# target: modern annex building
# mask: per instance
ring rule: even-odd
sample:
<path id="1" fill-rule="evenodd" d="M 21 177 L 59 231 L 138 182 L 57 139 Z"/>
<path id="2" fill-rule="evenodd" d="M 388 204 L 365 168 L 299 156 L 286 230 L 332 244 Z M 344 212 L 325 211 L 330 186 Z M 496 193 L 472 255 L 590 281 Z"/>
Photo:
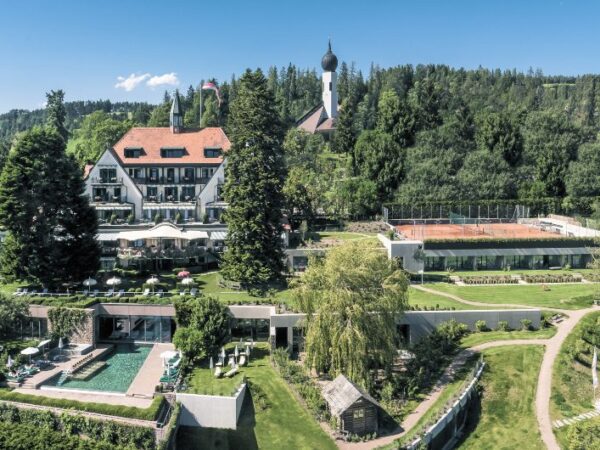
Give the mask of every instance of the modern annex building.
<path id="1" fill-rule="evenodd" d="M 389 210 L 383 211 L 387 222 L 394 233 L 393 241 L 389 236 L 379 235 L 379 239 L 384 245 L 390 258 L 398 258 L 406 270 L 415 273 L 422 271 L 530 269 L 551 269 L 569 266 L 573 268 L 585 268 L 591 261 L 599 231 L 585 227 L 570 217 L 551 215 L 545 217 L 531 218 L 527 207 L 505 207 L 495 206 L 491 209 L 475 205 L 468 210 L 457 212 L 448 211 L 436 213 L 436 208 L 425 211 L 417 207 L 406 213 L 392 214 Z"/>
<path id="2" fill-rule="evenodd" d="M 158 214 L 163 218 L 173 220 L 179 215 L 183 222 L 196 222 L 208 216 L 209 221 L 217 221 L 226 206 L 221 195 L 221 188 L 224 181 L 224 157 L 231 144 L 221 128 L 213 127 L 192 130 L 183 128 L 183 115 L 178 96 L 175 95 L 170 114 L 170 127 L 145 128 L 137 127 L 130 130 L 111 148 L 107 149 L 93 166 L 87 167 L 85 175 L 86 191 L 97 213 L 101 223 L 113 222 L 122 223 L 133 220 L 137 222 L 152 222 Z"/>

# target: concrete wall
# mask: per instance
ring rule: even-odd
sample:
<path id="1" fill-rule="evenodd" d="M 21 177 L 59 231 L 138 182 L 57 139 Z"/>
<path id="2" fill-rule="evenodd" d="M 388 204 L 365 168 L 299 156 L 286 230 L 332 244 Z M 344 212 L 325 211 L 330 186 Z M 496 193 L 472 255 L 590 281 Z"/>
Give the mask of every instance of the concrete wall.
<path id="1" fill-rule="evenodd" d="M 206 210 L 206 205 L 213 202 L 217 201 L 218 195 L 218 184 L 224 183 L 225 177 L 225 170 L 226 160 L 216 170 L 211 178 L 205 186 L 198 196 L 198 200 L 199 212 L 201 216 Z"/>
<path id="2" fill-rule="evenodd" d="M 236 429 L 247 387 L 244 383 L 233 398 L 232 397 L 176 393 L 176 401 L 181 403 L 182 409 L 179 424 L 183 426 Z"/>
<path id="3" fill-rule="evenodd" d="M 416 342 L 431 332 L 441 323 L 453 319 L 460 323 L 466 324 L 470 330 L 475 330 L 475 323 L 479 320 L 484 320 L 490 329 L 495 329 L 498 325 L 498 321 L 507 321 L 510 327 L 514 329 L 522 328 L 520 322 L 523 319 L 528 319 L 532 321 L 532 327 L 539 328 L 541 320 L 541 311 L 536 309 L 527 310 L 525 309 L 517 309 L 513 310 L 488 310 L 442 311 L 414 311 L 406 312 L 399 323 L 409 325 L 410 327 L 410 338 L 411 342 Z"/>
<path id="4" fill-rule="evenodd" d="M 424 245 L 422 241 L 414 240 L 396 240 L 392 241 L 386 236 L 382 234 L 378 234 L 378 238 L 387 250 L 389 260 L 390 259 L 401 257 L 404 269 L 410 272 L 416 273 L 421 270 L 424 270 L 424 259 L 418 260 L 415 257 L 416 252 L 423 249 Z"/>
<path id="5" fill-rule="evenodd" d="M 152 316 L 175 317 L 175 309 L 172 304 L 166 305 L 147 304 L 107 303 L 99 303 L 92 306 L 94 307 L 96 314 L 107 314 L 117 316 L 126 316 L 130 315 L 135 316 Z"/>

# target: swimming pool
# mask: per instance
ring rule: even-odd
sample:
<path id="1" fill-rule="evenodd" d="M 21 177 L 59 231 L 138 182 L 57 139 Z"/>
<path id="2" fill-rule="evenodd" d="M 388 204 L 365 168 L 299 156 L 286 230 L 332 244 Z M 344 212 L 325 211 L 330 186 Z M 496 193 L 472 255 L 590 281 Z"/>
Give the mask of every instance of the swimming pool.
<path id="1" fill-rule="evenodd" d="M 61 384 L 59 384 L 61 373 L 46 382 L 43 386 L 94 391 L 125 393 L 129 387 L 139 371 L 151 350 L 153 346 L 145 346 L 130 344 L 118 344 L 113 351 L 90 363 L 79 372 L 75 373 L 73 378 L 69 378 Z M 84 378 L 86 369 L 92 369 L 97 368 L 89 376 Z"/>

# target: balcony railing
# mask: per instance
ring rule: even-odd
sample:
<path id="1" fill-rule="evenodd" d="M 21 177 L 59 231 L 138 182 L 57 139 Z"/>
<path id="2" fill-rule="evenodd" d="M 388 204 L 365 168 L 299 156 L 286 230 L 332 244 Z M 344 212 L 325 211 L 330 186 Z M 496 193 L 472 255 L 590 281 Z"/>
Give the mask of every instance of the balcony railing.
<path id="1" fill-rule="evenodd" d="M 122 184 L 123 179 L 119 177 L 92 177 L 92 184 Z"/>
<path id="2" fill-rule="evenodd" d="M 150 202 L 160 203 L 164 202 L 175 203 L 184 202 L 188 203 L 195 202 L 197 196 L 184 195 L 182 194 L 178 196 L 166 196 L 162 195 L 156 196 L 145 196 L 143 201 Z"/>
<path id="3" fill-rule="evenodd" d="M 173 248 L 166 249 L 150 248 L 143 247 L 141 248 L 123 248 L 118 250 L 118 257 L 123 258 L 181 258 L 206 256 L 207 251 L 205 246 L 189 246 L 183 249 Z"/>
<path id="4" fill-rule="evenodd" d="M 94 196 L 91 196 L 91 201 L 97 203 L 126 203 L 126 198 L 124 197 L 109 195 L 98 195 Z"/>
<path id="5" fill-rule="evenodd" d="M 153 177 L 134 177 L 133 181 L 138 184 L 206 184 L 210 178 L 194 177 L 187 177 L 183 176 L 178 178 L 179 177 L 158 176 Z"/>

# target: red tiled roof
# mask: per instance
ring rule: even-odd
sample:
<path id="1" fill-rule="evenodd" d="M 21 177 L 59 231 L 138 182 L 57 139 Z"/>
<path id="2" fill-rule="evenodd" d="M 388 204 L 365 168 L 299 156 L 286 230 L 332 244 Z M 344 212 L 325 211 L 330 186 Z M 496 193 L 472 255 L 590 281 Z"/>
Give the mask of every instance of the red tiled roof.
<path id="1" fill-rule="evenodd" d="M 113 147 L 116 155 L 122 164 L 142 165 L 157 164 L 181 165 L 186 164 L 219 164 L 223 161 L 223 157 L 213 158 L 205 158 L 204 153 L 204 148 L 219 148 L 225 151 L 229 150 L 231 144 L 221 127 L 209 127 L 198 130 L 183 131 L 179 133 L 172 133 L 170 127 L 149 127 L 145 128 L 139 127 L 130 129 Z M 169 147 L 182 147 L 186 148 L 186 154 L 179 158 L 161 158 L 161 149 Z M 125 148 L 139 148 L 144 150 L 139 158 L 125 158 Z"/>
<path id="2" fill-rule="evenodd" d="M 94 164 L 86 164 L 84 168 L 83 178 L 86 179 L 94 166 Z"/>

